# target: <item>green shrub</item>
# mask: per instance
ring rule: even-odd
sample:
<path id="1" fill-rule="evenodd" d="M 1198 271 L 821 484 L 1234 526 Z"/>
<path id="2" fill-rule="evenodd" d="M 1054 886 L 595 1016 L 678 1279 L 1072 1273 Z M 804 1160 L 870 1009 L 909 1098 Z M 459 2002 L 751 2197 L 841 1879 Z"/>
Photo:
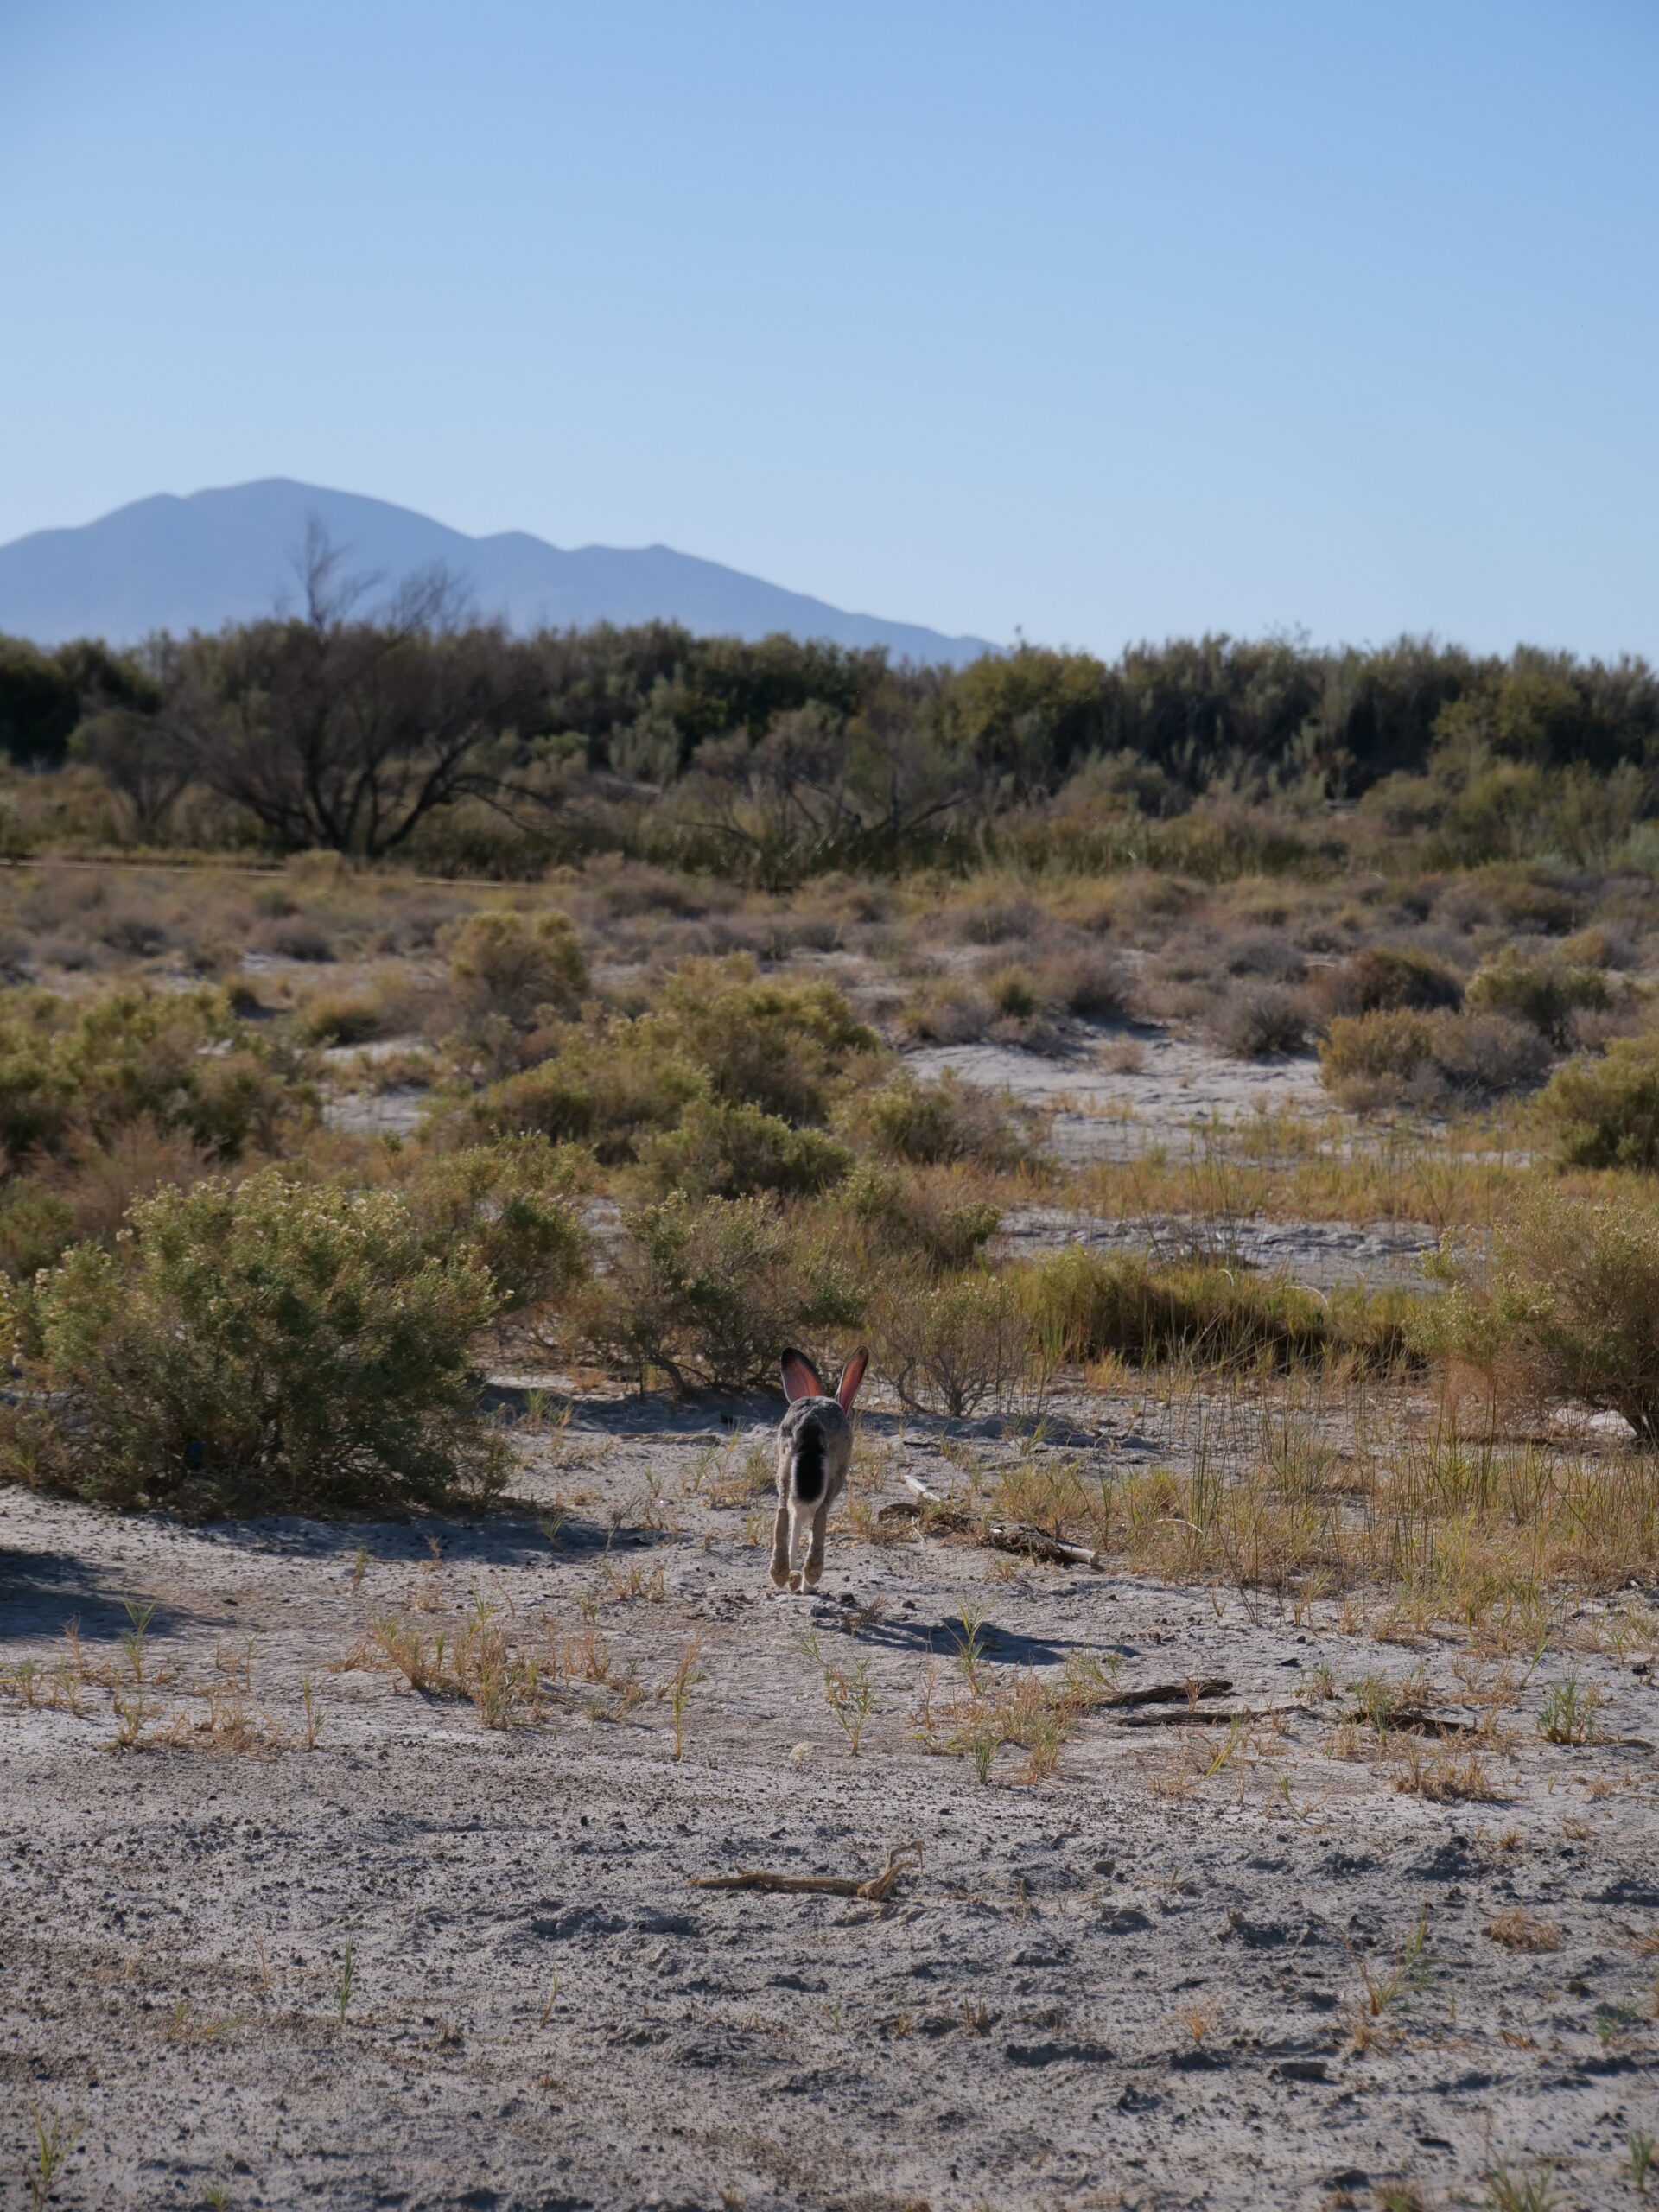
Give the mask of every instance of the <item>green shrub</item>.
<path id="1" fill-rule="evenodd" d="M 667 980 L 656 1022 L 682 1056 L 707 1070 L 715 1096 L 736 1103 L 747 1103 L 793 1124 L 822 1123 L 828 1118 L 832 1081 L 855 1058 L 880 1050 L 876 1034 L 855 1020 L 842 993 L 829 982 L 794 984 L 758 979 L 753 961 L 742 954 L 728 960 L 690 962 Z"/>
<path id="2" fill-rule="evenodd" d="M 1357 1078 L 1409 1082 L 1422 1066 L 1433 1065 L 1434 1031 L 1427 1015 L 1414 1010 L 1378 1010 L 1357 1016 L 1338 1016 L 1332 1021 L 1329 1034 L 1319 1046 L 1322 1077 L 1329 1088 Z"/>
<path id="3" fill-rule="evenodd" d="M 522 1031 L 533 1027 L 546 1010 L 559 1017 L 575 1014 L 589 985 L 586 963 L 575 927 L 564 912 L 549 908 L 530 918 L 514 911 L 491 909 L 469 916 L 454 932 L 449 963 L 451 983 L 465 1017 L 474 1025 L 495 1017 Z"/>
<path id="4" fill-rule="evenodd" d="M 316 1102 L 302 1062 L 285 1061 L 279 1045 L 238 1020 L 213 992 L 155 993 L 129 988 L 76 1006 L 40 991 L 10 994 L 0 1004 L 0 1145 L 14 1158 L 32 1151 L 60 1152 L 80 1138 L 104 1142 L 119 1129 L 143 1119 L 162 1129 L 182 1129 L 205 1154 L 229 1161 L 251 1146 L 274 1151 L 285 1125 L 314 1114 Z"/>
<path id="5" fill-rule="evenodd" d="M 597 1288 L 586 1323 L 586 1340 L 604 1364 L 628 1375 L 643 1389 L 654 1370 L 676 1386 L 741 1389 L 773 1378 L 782 1348 L 825 1331 L 857 1325 L 863 1310 L 858 1287 L 838 1254 L 810 1243 L 769 1198 L 694 1200 L 679 1195 L 628 1212 L 611 1274 Z"/>
<path id="6" fill-rule="evenodd" d="M 499 1134 L 538 1133 L 556 1143 L 575 1142 L 590 1146 L 601 1164 L 616 1165 L 634 1160 L 640 1142 L 652 1133 L 677 1128 L 687 1106 L 709 1094 L 709 1074 L 683 1056 L 652 1016 L 575 1029 L 550 1058 L 489 1087 L 467 1107 L 462 1118 L 476 1130 Z"/>
<path id="7" fill-rule="evenodd" d="M 726 1101 L 692 1100 L 679 1128 L 645 1139 L 638 1145 L 638 1157 L 652 1186 L 663 1196 L 678 1190 L 694 1197 L 737 1198 L 766 1191 L 795 1197 L 813 1194 L 840 1180 L 852 1157 L 846 1147 L 820 1130 L 796 1128 L 753 1105 Z"/>
<path id="8" fill-rule="evenodd" d="M 32 1302 L 49 1410 L 33 1435 L 9 1440 L 14 1470 L 35 1446 L 37 1466 L 81 1497 L 120 1505 L 169 1504 L 196 1511 L 378 1511 L 488 1495 L 505 1479 L 505 1447 L 480 1415 L 467 1350 L 500 1305 L 486 1273 L 469 1252 L 434 1254 L 404 1200 L 390 1191 L 345 1193 L 297 1185 L 271 1169 L 234 1186 L 218 1180 L 164 1192 L 132 1207 L 128 1234 L 113 1249 L 77 1245 L 36 1287 Z"/>
<path id="9" fill-rule="evenodd" d="M 857 1164 L 835 1197 L 836 1217 L 829 1230 L 872 1273 L 917 1266 L 931 1276 L 957 1271 L 974 1262 L 1001 1224 L 1000 1207 L 982 1197 L 952 1168 L 905 1172 L 868 1160 Z"/>
<path id="10" fill-rule="evenodd" d="M 1537 1109 L 1542 1125 L 1554 1135 L 1556 1160 L 1563 1166 L 1586 1168 L 1624 1167 L 1651 1173 L 1659 1168 L 1659 1037 L 1646 1035 L 1613 1039 L 1602 1058 L 1569 1062 L 1558 1069 L 1538 1097 Z"/>
<path id="11" fill-rule="evenodd" d="M 1011 963 L 983 976 L 983 987 L 994 1014 L 1002 1020 L 1016 1022 L 1031 1021 L 1043 1014 L 1047 1007 L 1045 994 L 1031 971 L 1020 963 Z"/>
<path id="12" fill-rule="evenodd" d="M 1098 1254 L 1073 1243 L 1033 1263 L 1023 1278 L 1022 1293 L 1035 1334 L 1057 1360 L 1077 1364 L 1113 1355 L 1142 1365 L 1179 1357 L 1212 1368 L 1284 1366 L 1346 1353 L 1375 1368 L 1392 1365 L 1406 1351 L 1402 1300 L 1365 1300 L 1355 1294 L 1329 1300 L 1301 1286 L 1215 1266 L 1157 1268 L 1141 1253 Z"/>
<path id="13" fill-rule="evenodd" d="M 497 1295 L 499 1320 L 531 1319 L 563 1305 L 588 1276 L 589 1241 L 573 1198 L 591 1183 L 592 1157 L 573 1147 L 556 1147 L 543 1135 L 530 1134 L 430 1157 L 423 1161 L 404 1195 L 429 1250 L 437 1255 L 466 1249 L 487 1271 Z"/>
<path id="14" fill-rule="evenodd" d="M 29 1281 L 40 1269 L 54 1265 L 75 1236 L 74 1209 L 66 1196 L 34 1176 L 12 1176 L 0 1182 L 0 1274 L 15 1281 Z"/>
<path id="15" fill-rule="evenodd" d="M 1571 1041 L 1571 1018 L 1577 1010 L 1605 1011 L 1612 997 L 1606 976 L 1599 968 L 1573 965 L 1552 957 L 1526 959 L 1510 949 L 1497 961 L 1479 969 L 1468 984 L 1465 1002 L 1469 1008 L 1529 1024 L 1560 1048 Z"/>
<path id="16" fill-rule="evenodd" d="M 878 1364 L 906 1403 L 920 1409 L 958 1418 L 987 1404 L 1010 1408 L 1033 1378 L 1035 1339 L 1016 1290 L 1006 1277 L 976 1268 L 931 1284 L 895 1284 L 878 1300 L 871 1324 Z"/>
<path id="17" fill-rule="evenodd" d="M 491 1086 L 466 1111 L 473 1128 L 492 1131 L 536 1130 L 556 1141 L 588 1143 L 605 1165 L 632 1161 L 649 1137 L 677 1129 L 698 1101 L 744 1109 L 794 1127 L 820 1123 L 828 1113 L 831 1086 L 854 1060 L 877 1049 L 877 1039 L 853 1020 L 842 995 L 828 983 L 792 986 L 756 982 L 752 962 L 740 959 L 694 963 L 671 976 L 658 1010 L 630 1019 L 594 1020 L 560 1039 L 550 1058 Z M 704 1117 L 685 1139 L 688 1171 L 721 1165 L 716 1155 L 727 1139 L 753 1160 L 764 1154 L 768 1141 L 752 1116 L 721 1122 Z M 804 1145 L 779 1161 L 786 1188 L 814 1188 L 834 1170 L 836 1153 Z"/>
<path id="18" fill-rule="evenodd" d="M 1442 1299 L 1425 1301 L 1414 1324 L 1414 1338 L 1426 1353 L 1463 1362 L 1529 1400 L 1566 1396 L 1624 1416 L 1644 1445 L 1659 1444 L 1659 1195 L 1650 1188 L 1623 1191 L 1615 1200 L 1593 1200 L 1556 1188 L 1534 1190 L 1496 1224 L 1485 1261 L 1446 1247 L 1440 1269 L 1450 1285 Z"/>
<path id="19" fill-rule="evenodd" d="M 969 1161 L 988 1168 L 1010 1167 L 1028 1157 L 1028 1151 L 1005 1103 L 983 1089 L 963 1081 L 950 1071 L 938 1083 L 921 1081 L 908 1071 L 901 1071 L 880 1088 L 855 1094 L 844 1105 L 836 1122 L 841 1132 L 888 1158 L 925 1165 Z"/>

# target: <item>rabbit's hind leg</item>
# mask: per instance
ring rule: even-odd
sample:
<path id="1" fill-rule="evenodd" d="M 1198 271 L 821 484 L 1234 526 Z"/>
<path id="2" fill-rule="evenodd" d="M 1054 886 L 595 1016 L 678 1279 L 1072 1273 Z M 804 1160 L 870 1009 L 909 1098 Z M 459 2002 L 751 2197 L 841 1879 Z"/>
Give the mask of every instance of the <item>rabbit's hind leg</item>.
<path id="1" fill-rule="evenodd" d="M 791 1542 L 791 1515 L 787 1502 L 780 1502 L 774 1519 L 770 1576 L 773 1586 L 781 1590 L 790 1583 L 792 1556 Z"/>
<path id="2" fill-rule="evenodd" d="M 817 1508 L 812 1521 L 810 1545 L 803 1572 L 803 1584 L 808 1589 L 816 1588 L 823 1570 L 830 1503 L 827 1497 Z"/>
<path id="3" fill-rule="evenodd" d="M 812 1536 L 814 1507 L 794 1499 L 791 1503 L 788 1538 L 788 1588 L 798 1593 L 804 1586 L 801 1563 L 804 1553 L 809 1555 Z"/>

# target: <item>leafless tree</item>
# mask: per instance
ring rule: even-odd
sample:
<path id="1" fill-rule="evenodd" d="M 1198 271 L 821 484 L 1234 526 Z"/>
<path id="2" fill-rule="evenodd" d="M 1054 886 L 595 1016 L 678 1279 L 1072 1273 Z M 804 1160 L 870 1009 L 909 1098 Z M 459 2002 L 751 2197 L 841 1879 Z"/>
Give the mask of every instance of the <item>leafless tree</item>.
<path id="1" fill-rule="evenodd" d="M 246 626 L 201 644 L 201 680 L 213 709 L 182 733 L 192 772 L 205 785 L 252 815 L 274 845 L 289 851 L 320 846 L 373 860 L 397 849 L 432 811 L 489 781 L 481 766 L 482 748 L 532 710 L 542 688 L 537 660 L 496 626 L 463 625 L 466 601 L 452 578 L 438 569 L 409 577 L 372 620 L 354 613 L 373 580 L 344 575 L 340 553 L 314 522 L 297 561 L 304 613 Z"/>

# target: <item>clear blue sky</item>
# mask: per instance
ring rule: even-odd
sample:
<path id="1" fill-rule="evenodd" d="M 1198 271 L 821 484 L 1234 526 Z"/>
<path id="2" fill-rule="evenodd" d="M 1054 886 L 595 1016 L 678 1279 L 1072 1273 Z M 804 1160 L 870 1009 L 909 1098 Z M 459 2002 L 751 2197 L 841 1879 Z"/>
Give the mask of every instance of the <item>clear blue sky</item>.
<path id="1" fill-rule="evenodd" d="M 1656 0 L 0 0 L 0 537 L 91 518 L 132 498 L 281 474 L 397 500 L 472 532 L 522 526 L 562 544 L 669 543 L 853 607 L 954 630 L 1115 649 L 1135 636 L 1303 626 L 1321 642 L 1427 630 L 1500 650 L 1519 639 L 1659 658 L 1659 15 Z"/>

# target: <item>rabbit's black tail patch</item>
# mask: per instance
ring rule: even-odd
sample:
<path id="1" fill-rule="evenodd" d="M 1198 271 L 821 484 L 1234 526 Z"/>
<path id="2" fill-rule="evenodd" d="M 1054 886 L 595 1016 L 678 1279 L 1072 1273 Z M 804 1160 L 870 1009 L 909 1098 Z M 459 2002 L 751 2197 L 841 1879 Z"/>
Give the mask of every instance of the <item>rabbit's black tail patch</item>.
<path id="1" fill-rule="evenodd" d="M 793 1496 L 803 1503 L 814 1504 L 823 1497 L 825 1483 L 824 1452 L 823 1433 L 816 1422 L 804 1423 L 796 1440 L 791 1459 L 791 1487 Z"/>

